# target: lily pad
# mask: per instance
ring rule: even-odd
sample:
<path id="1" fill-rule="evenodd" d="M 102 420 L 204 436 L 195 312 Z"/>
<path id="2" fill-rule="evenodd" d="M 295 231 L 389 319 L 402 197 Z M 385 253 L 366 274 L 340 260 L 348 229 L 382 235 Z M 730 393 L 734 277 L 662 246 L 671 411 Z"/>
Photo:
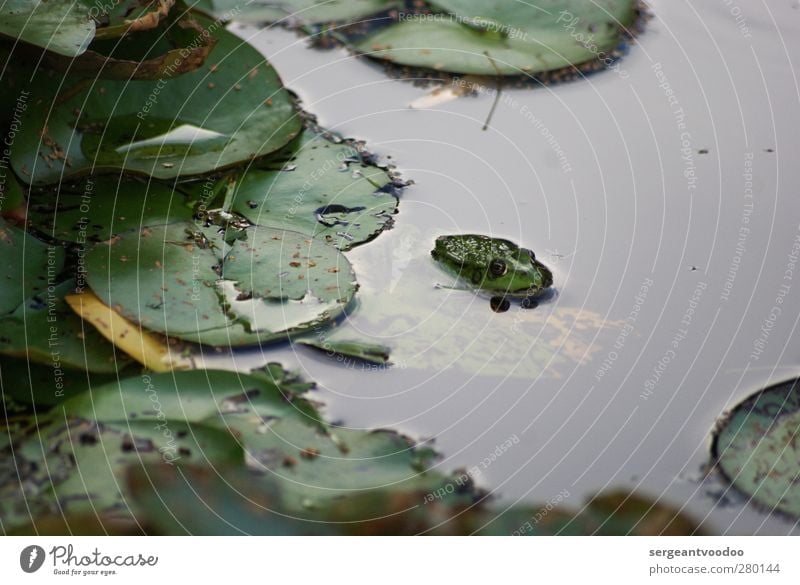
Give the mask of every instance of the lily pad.
<path id="1" fill-rule="evenodd" d="M 138 32 L 155 28 L 170 12 L 176 0 L 118 0 L 112 4 L 103 7 L 102 13 L 98 8 L 96 3 L 91 0 L 83 0 L 90 8 L 90 14 L 95 20 L 98 26 L 94 39 L 116 38 L 131 32 Z"/>
<path id="2" fill-rule="evenodd" d="M 49 279 L 54 282 L 63 268 L 64 260 L 64 251 L 57 247 L 48 245 L 31 236 L 0 218 L 0 275 L 2 282 L 0 289 L 0 315 L 10 313 L 31 297 L 47 289 Z"/>
<path id="3" fill-rule="evenodd" d="M 0 7 L 0 34 L 29 43 L 66 56 L 74 57 L 84 52 L 95 34 L 95 23 L 90 14 L 90 7 L 86 4 L 72 0 L 6 0 Z"/>
<path id="4" fill-rule="evenodd" d="M 394 64 L 426 68 L 453 73 L 481 75 L 531 75 L 579 65 L 600 59 L 614 58 L 613 53 L 620 43 L 623 30 L 633 24 L 637 13 L 637 0 L 610 0 L 601 4 L 582 0 L 557 0 L 521 2 L 514 0 L 502 0 L 488 3 L 482 0 L 433 0 L 431 4 L 447 13 L 408 18 L 367 37 L 356 44 L 357 50 L 371 57 L 389 61 Z"/>
<path id="5" fill-rule="evenodd" d="M 236 0 L 201 0 L 191 4 L 194 8 L 221 18 L 229 18 L 244 22 L 300 22 L 310 24 L 333 22 L 348 22 L 358 20 L 398 6 L 401 0 L 282 0 L 242 4 Z"/>
<path id="6" fill-rule="evenodd" d="M 161 183 L 128 177 L 124 178 L 109 175 L 88 178 L 76 183 L 60 185 L 57 190 L 46 188 L 31 190 L 27 215 L 30 227 L 51 238 L 65 242 L 83 244 L 110 240 L 115 236 L 131 229 L 187 221 L 192 218 L 192 210 L 187 197 Z"/>
<path id="7" fill-rule="evenodd" d="M 220 239 L 209 239 L 192 224 L 180 223 L 127 232 L 106 244 L 96 245 L 86 257 L 89 285 L 102 301 L 130 320 L 139 323 L 145 328 L 168 336 L 213 346 L 236 346 L 257 344 L 285 338 L 290 334 L 327 325 L 342 315 L 353 298 L 357 288 L 350 263 L 335 248 L 298 233 L 259 227 L 246 229 L 231 247 Z"/>
<path id="8" fill-rule="evenodd" d="M 339 360 L 351 359 L 377 365 L 385 365 L 389 364 L 390 356 L 390 348 L 381 344 L 359 341 L 340 339 L 335 340 L 328 338 L 316 340 L 299 340 L 298 343 L 326 353 L 326 354 Z"/>
<path id="9" fill-rule="evenodd" d="M 69 73 L 73 77 L 86 77 L 93 80 L 100 79 L 132 80 L 137 79 L 163 80 L 173 78 L 201 67 L 216 43 L 215 37 L 203 34 L 205 29 L 193 18 L 186 13 L 167 17 L 157 28 L 146 29 L 118 38 L 104 38 L 93 41 L 85 52 L 75 58 L 50 53 L 44 54 L 43 63 L 48 67 Z M 151 11 L 150 15 L 160 14 Z"/>
<path id="10" fill-rule="evenodd" d="M 54 416 L 50 419 L 42 419 L 22 437 L 18 436 L 10 448 L 14 453 L 5 453 L 2 459 L 7 462 L 0 467 L 0 508 L 5 526 L 26 525 L 32 515 L 74 514 L 88 512 L 112 512 L 121 516 L 130 515 L 128 497 L 121 478 L 127 466 L 168 461 L 174 464 L 229 464 L 242 459 L 241 449 L 228 433 L 207 427 L 190 425 L 179 421 L 137 421 L 110 423 Z"/>
<path id="11" fill-rule="evenodd" d="M 369 163 L 354 145 L 344 141 L 337 143 L 306 130 L 297 153 L 275 170 L 249 169 L 237 182 L 231 209 L 258 225 L 301 232 L 330 242 L 340 249 L 345 250 L 370 240 L 393 224 L 393 215 L 397 212 L 398 199 L 392 192 L 393 180 L 386 171 Z"/>
<path id="12" fill-rule="evenodd" d="M 45 410 L 70 398 L 116 380 L 118 374 L 93 374 L 83 370 L 66 367 L 46 367 L 26 360 L 0 356 L 0 379 L 3 396 L 19 403 L 31 405 L 38 411 Z"/>
<path id="13" fill-rule="evenodd" d="M 800 380 L 795 379 L 768 388 L 752 396 L 737 406 L 721 424 L 714 440 L 712 455 L 724 477 L 740 492 L 748 496 L 753 503 L 766 510 L 780 512 L 795 518 L 800 517 L 800 403 Z"/>
<path id="14" fill-rule="evenodd" d="M 64 80 L 62 93 L 50 99 L 40 99 L 26 110 L 12 157 L 12 166 L 22 180 L 38 185 L 61 182 L 65 177 L 122 170 L 162 179 L 198 175 L 243 163 L 273 153 L 299 134 L 301 124 L 290 95 L 283 87 L 275 71 L 252 46 L 224 30 L 221 24 L 197 16 L 198 23 L 217 42 L 204 67 L 169 80 L 99 81 L 90 84 L 74 76 Z M 37 72 L 37 85 L 44 96 L 46 87 L 58 86 L 61 80 Z"/>
<path id="15" fill-rule="evenodd" d="M 112 346 L 92 328 L 84 328 L 84 323 L 66 304 L 64 297 L 76 289 L 76 281 L 70 280 L 59 284 L 51 284 L 42 292 L 30 298 L 0 322 L 0 354 L 15 357 L 20 357 L 48 366 L 55 372 L 63 368 L 71 368 L 96 373 L 115 373 L 131 363 L 126 356 L 117 354 Z"/>

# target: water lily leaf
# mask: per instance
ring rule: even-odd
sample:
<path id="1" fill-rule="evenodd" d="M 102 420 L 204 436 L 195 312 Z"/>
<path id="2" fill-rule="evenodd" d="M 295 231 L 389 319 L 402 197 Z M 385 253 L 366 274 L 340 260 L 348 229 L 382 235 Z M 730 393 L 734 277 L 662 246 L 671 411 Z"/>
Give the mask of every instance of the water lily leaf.
<path id="1" fill-rule="evenodd" d="M 317 340 L 299 340 L 298 343 L 326 353 L 326 354 L 339 360 L 348 359 L 348 358 L 372 364 L 381 365 L 385 365 L 389 364 L 391 348 L 381 344 L 349 340 L 333 340 L 328 338 Z"/>
<path id="2" fill-rule="evenodd" d="M 120 0 L 108 6 L 104 6 L 102 13 L 97 9 L 96 0 L 82 0 L 90 6 L 90 15 L 96 20 L 98 26 L 96 30 L 95 39 L 117 38 L 131 32 L 138 32 L 155 28 L 169 13 L 176 0 Z M 91 11 L 93 6 L 97 14 Z"/>
<path id="3" fill-rule="evenodd" d="M 78 316 L 94 327 L 96 331 L 111 342 L 115 348 L 134 359 L 148 369 L 155 372 L 161 372 L 190 367 L 191 363 L 173 353 L 165 339 L 142 330 L 138 325 L 133 324 L 105 305 L 91 291 L 78 294 L 68 295 L 65 300 Z"/>
<path id="4" fill-rule="evenodd" d="M 64 258 L 64 250 L 53 246 L 49 246 L 8 223 L 0 217 L 0 274 L 2 281 L 0 288 L 0 315 L 10 313 L 31 297 L 47 289 L 49 277 L 55 280 L 63 268 Z"/>
<path id="5" fill-rule="evenodd" d="M 37 411 L 43 411 L 74 396 L 117 379 L 117 374 L 94 374 L 82 369 L 71 368 L 51 362 L 48 367 L 22 359 L 0 356 L 0 384 L 4 398 L 9 398 L 21 404 L 32 405 Z"/>
<path id="6" fill-rule="evenodd" d="M 144 181 L 131 177 L 108 176 L 88 177 L 78 183 L 61 185 L 56 192 L 50 188 L 33 189 L 30 194 L 27 215 L 29 226 L 51 238 L 64 242 L 82 244 L 111 240 L 115 236 L 128 230 L 191 220 L 192 210 L 186 196 L 160 183 Z"/>
<path id="7" fill-rule="evenodd" d="M 236 346 L 256 344 L 286 338 L 289 334 L 327 325 L 343 314 L 358 289 L 350 264 L 335 248 L 298 233 L 259 227 L 247 229 L 230 247 L 218 239 L 209 239 L 192 224 L 181 223 L 128 232 L 105 244 L 96 245 L 86 256 L 88 282 L 99 298 L 125 318 L 164 335 L 214 346 Z"/>
<path id="8" fill-rule="evenodd" d="M 30 298 L 12 313 L 0 321 L 0 354 L 15 357 L 21 357 L 56 369 L 64 367 L 88 371 L 94 373 L 115 373 L 131 363 L 124 354 L 118 354 L 92 327 L 84 327 L 83 321 L 75 315 L 65 301 L 65 296 L 75 291 L 77 285 L 73 279 L 59 284 L 48 285 L 46 290 Z"/>
<path id="9" fill-rule="evenodd" d="M 159 27 L 117 38 L 94 40 L 83 54 L 76 58 L 46 52 L 43 62 L 48 67 L 69 73 L 73 77 L 86 77 L 92 79 L 109 79 L 124 80 L 139 79 L 162 80 L 176 77 L 201 67 L 214 47 L 216 40 L 212 35 L 203 35 L 204 29 L 197 21 L 186 14 L 168 17 Z"/>
<path id="10" fill-rule="evenodd" d="M 506 0 L 488 3 L 481 0 L 434 0 L 432 5 L 449 13 L 432 17 L 423 15 L 415 19 L 406 19 L 365 38 L 356 44 L 356 49 L 372 57 L 389 61 L 395 64 L 427 68 L 454 73 L 482 75 L 531 75 L 578 65 L 599 59 L 610 58 L 621 41 L 621 31 L 633 23 L 637 13 L 637 0 L 612 0 L 602 3 L 568 0 L 518 2 L 514 0 Z"/>
<path id="11" fill-rule="evenodd" d="M 218 420 L 224 413 L 236 413 L 270 420 L 288 417 L 297 419 L 314 428 L 319 424 L 319 417 L 310 407 L 308 401 L 300 397 L 290 387 L 269 380 L 259 373 L 248 374 L 214 370 L 193 370 L 126 378 L 72 399 L 63 405 L 64 412 L 70 416 L 108 421 L 165 419 L 196 423 L 211 423 L 219 427 Z"/>
<path id="12" fill-rule="evenodd" d="M 752 396 L 737 406 L 721 424 L 714 440 L 712 455 L 724 477 L 739 491 L 748 496 L 751 502 L 769 511 L 778 511 L 796 518 L 800 517 L 800 432 L 800 380 L 795 379 L 768 388 Z"/>
<path id="13" fill-rule="evenodd" d="M 85 51 L 95 34 L 95 24 L 90 15 L 89 5 L 71 0 L 6 0 L 0 7 L 0 34 L 29 43 L 56 53 L 72 57 L 79 55 Z"/>
<path id="14" fill-rule="evenodd" d="M 233 464 L 242 459 L 241 449 L 228 432 L 207 427 L 190 425 L 179 421 L 137 421 L 110 423 L 54 415 L 51 419 L 43 419 L 23 436 L 18 436 L 3 456 L 0 466 L 0 509 L 5 527 L 29 524 L 31 515 L 76 514 L 88 512 L 111 512 L 119 516 L 129 516 L 129 497 L 121 479 L 127 467 L 168 461 L 174 465 L 193 464 Z"/>
<path id="15" fill-rule="evenodd" d="M 258 225 L 302 232 L 317 238 L 324 238 L 343 251 L 370 240 L 392 225 L 399 201 L 391 191 L 392 179 L 386 171 L 368 162 L 354 145 L 346 142 L 336 143 L 306 130 L 296 154 L 275 170 L 249 169 L 237 182 L 231 209 Z"/>
<path id="16" fill-rule="evenodd" d="M 235 0 L 200 0 L 191 4 L 194 8 L 221 18 L 231 18 L 244 22 L 262 22 L 295 21 L 310 24 L 353 21 L 396 7 L 401 0 L 279 0 L 247 3 L 243 6 Z"/>
<path id="17" fill-rule="evenodd" d="M 22 180 L 38 185 L 60 182 L 67 176 L 123 170 L 162 179 L 203 174 L 264 156 L 284 146 L 299 133 L 301 125 L 290 94 L 283 88 L 275 71 L 252 46 L 224 30 L 221 24 L 197 16 L 197 21 L 217 43 L 208 58 L 208 66 L 169 80 L 101 81 L 86 83 L 73 76 L 65 80 L 62 93 L 56 98 L 37 101 L 26 110 L 12 157 L 12 166 Z M 58 86 L 61 80 L 37 73 L 37 83 L 43 95 L 42 86 Z M 203 34 L 198 34 L 197 43 L 202 42 Z"/>
<path id="18" fill-rule="evenodd" d="M 332 528 L 298 520 L 278 511 L 276 494 L 262 486 L 254 490 L 251 475 L 240 469 L 181 468 L 180 473 L 168 465 L 156 465 L 144 469 L 132 468 L 128 476 L 128 484 L 138 509 L 137 521 L 151 527 L 156 534 L 173 535 L 252 535 L 275 536 L 333 534 Z"/>
<path id="19" fill-rule="evenodd" d="M 0 180 L 0 215 L 5 216 L 13 215 L 19 212 L 24 213 L 24 206 L 25 202 L 22 188 L 13 173 L 7 172 Z"/>

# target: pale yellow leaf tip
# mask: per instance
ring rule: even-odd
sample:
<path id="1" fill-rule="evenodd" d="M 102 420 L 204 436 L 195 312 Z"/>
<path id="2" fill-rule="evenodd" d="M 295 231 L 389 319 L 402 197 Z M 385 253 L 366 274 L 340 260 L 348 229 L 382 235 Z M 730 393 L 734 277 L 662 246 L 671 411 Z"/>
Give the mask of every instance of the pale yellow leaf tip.
<path id="1" fill-rule="evenodd" d="M 85 321 L 91 324 L 102 335 L 119 349 L 153 372 L 164 372 L 179 369 L 189 369 L 192 365 L 187 359 L 175 356 L 162 338 L 144 330 L 137 324 L 133 323 L 106 305 L 92 292 L 85 292 L 78 294 L 68 295 L 65 299 L 69 306 Z"/>

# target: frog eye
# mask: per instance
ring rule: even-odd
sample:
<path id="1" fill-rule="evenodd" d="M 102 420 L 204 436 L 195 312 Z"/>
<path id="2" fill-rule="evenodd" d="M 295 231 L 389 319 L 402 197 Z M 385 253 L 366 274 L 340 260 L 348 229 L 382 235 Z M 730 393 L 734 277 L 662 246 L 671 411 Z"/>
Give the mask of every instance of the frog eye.
<path id="1" fill-rule="evenodd" d="M 504 260 L 495 258 L 490 261 L 489 266 L 489 270 L 490 274 L 494 277 L 500 277 L 506 274 L 508 270 L 507 264 Z"/>

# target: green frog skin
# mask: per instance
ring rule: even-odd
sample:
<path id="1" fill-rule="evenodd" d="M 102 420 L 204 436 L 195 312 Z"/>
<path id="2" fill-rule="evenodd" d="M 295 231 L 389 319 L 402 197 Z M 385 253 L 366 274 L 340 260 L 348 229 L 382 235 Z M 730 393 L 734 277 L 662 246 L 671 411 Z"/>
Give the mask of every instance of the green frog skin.
<path id="1" fill-rule="evenodd" d="M 430 252 L 435 261 L 447 272 L 469 284 L 477 291 L 493 295 L 493 306 L 501 302 L 497 299 L 515 298 L 525 300 L 529 303 L 552 286 L 553 278 L 551 271 L 536 259 L 534 253 L 530 250 L 522 248 L 507 240 L 472 234 L 442 236 L 436 239 L 434 251 Z"/>

